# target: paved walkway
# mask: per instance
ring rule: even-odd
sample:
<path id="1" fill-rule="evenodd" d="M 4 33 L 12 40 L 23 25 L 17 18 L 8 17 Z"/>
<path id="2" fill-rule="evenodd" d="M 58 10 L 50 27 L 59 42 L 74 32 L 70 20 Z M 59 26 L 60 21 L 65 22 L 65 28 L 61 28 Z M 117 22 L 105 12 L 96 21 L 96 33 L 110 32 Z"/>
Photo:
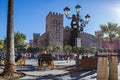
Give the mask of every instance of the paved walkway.
<path id="1" fill-rule="evenodd" d="M 59 69 L 63 67 L 71 66 L 75 65 L 75 61 L 71 60 L 73 61 L 66 63 L 66 61 L 57 61 L 53 62 L 55 63 L 55 69 L 53 70 L 45 69 L 47 70 L 39 70 L 37 63 L 37 60 L 33 60 L 33 59 L 31 60 L 26 60 L 26 64 L 25 66 L 20 68 L 21 67 L 17 67 L 17 71 L 25 73 L 27 76 L 17 79 L 18 80 L 96 80 L 96 74 L 97 76 L 96 71 L 96 70 L 89 71 L 83 72 L 71 72 L 67 71 L 64 69 Z M 2 72 L 3 68 L 1 70 L 0 68 L 0 72 Z M 119 80 L 120 80 L 120 78 L 119 76 Z M 120 67 L 119 65 L 118 68 Z M 120 74 L 118 75 L 120 76 Z M 3 78 L 2 80 L 4 80 Z"/>
<path id="2" fill-rule="evenodd" d="M 50 80 L 96 80 L 95 76 L 96 78 L 96 71 L 81 72 L 70 72 L 63 69 L 59 69 L 61 68 L 69 66 L 71 66 L 75 65 L 75 61 L 71 61 L 70 63 L 70 60 L 67 64 L 66 61 L 57 61 L 53 62 L 55 63 L 55 69 L 53 70 L 39 70 L 38 66 L 35 64 L 37 64 L 35 60 L 31 61 L 32 63 L 32 64 L 31 66 L 28 60 L 29 65 L 28 63 L 25 68 L 27 69 L 22 68 L 20 69 L 19 67 L 20 71 L 21 71 L 26 74 L 28 75 L 22 78 L 19 79 L 22 80 L 26 80 L 24 79 L 31 80 L 29 79 L 33 80 L 31 79 L 38 80 L 47 80 L 45 79 Z M 88 76 L 88 75 L 92 75 L 93 76 Z M 26 62 L 27 64 L 27 61 Z"/>

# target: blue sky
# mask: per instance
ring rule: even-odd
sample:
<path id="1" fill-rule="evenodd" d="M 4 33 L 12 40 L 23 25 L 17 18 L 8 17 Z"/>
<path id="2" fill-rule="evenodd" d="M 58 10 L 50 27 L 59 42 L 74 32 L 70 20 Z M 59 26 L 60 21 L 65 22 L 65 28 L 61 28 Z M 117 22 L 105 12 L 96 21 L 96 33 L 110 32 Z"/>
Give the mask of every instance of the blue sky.
<path id="1" fill-rule="evenodd" d="M 45 31 L 46 18 L 47 14 L 51 11 L 53 12 L 57 12 L 63 14 L 64 14 L 64 13 L 63 9 L 67 6 L 71 9 L 70 13 L 70 17 L 71 15 L 76 13 L 75 7 L 77 4 L 81 5 L 81 10 L 80 14 L 83 19 L 86 14 L 89 14 L 91 17 L 89 24 L 84 28 L 84 31 L 91 34 L 94 34 L 94 30 L 95 31 L 99 30 L 99 25 L 102 24 L 106 24 L 109 22 L 111 22 L 116 23 L 120 25 L 120 0 L 14 0 L 14 31 L 18 31 L 25 34 L 27 36 L 27 40 L 25 41 L 29 41 L 33 37 L 33 33 L 38 33 L 43 34 Z M 4 39 L 6 37 L 6 33 L 7 17 L 7 1 L 9 0 L 0 0 L 0 39 Z M 70 25 L 70 22 L 71 20 L 66 19 L 65 14 L 64 16 L 64 26 Z"/>

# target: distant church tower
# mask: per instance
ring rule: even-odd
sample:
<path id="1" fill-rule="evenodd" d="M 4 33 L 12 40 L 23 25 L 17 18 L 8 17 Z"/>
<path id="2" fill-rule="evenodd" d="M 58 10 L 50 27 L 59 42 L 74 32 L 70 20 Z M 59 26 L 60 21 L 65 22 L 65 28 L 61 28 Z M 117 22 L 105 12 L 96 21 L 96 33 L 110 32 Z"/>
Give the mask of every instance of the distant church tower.
<path id="1" fill-rule="evenodd" d="M 48 46 L 63 46 L 63 28 L 64 30 L 63 25 L 63 15 L 61 14 L 56 13 L 52 12 L 54 13 L 51 12 L 47 15 L 46 20 L 46 27 L 47 39 L 48 37 L 47 42 Z"/>

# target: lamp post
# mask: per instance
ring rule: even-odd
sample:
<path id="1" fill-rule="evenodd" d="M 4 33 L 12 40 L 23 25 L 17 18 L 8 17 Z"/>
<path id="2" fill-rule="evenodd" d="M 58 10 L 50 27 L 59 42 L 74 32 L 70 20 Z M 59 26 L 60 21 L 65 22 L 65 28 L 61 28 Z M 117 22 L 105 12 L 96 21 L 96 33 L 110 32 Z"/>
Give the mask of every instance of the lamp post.
<path id="1" fill-rule="evenodd" d="M 84 27 L 88 24 L 90 17 L 88 14 L 85 16 L 85 20 L 81 18 L 80 13 L 79 15 L 81 7 L 80 5 L 77 5 L 75 6 L 76 10 L 76 14 L 73 14 L 72 17 L 70 16 L 69 15 L 70 8 L 66 7 L 63 9 L 66 17 L 67 19 L 71 19 L 72 20 L 71 23 L 71 42 L 70 43 L 72 47 L 74 46 L 78 48 L 82 47 L 81 46 L 81 44 L 80 33 L 84 31 Z M 77 53 L 77 59 L 76 64 L 79 65 L 79 53 Z"/>

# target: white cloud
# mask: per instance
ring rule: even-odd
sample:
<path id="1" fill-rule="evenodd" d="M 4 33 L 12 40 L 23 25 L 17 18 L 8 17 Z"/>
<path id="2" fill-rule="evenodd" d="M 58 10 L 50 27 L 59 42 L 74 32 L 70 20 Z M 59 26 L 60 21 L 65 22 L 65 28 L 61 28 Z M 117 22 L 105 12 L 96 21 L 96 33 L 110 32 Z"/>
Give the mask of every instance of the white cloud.
<path id="1" fill-rule="evenodd" d="M 111 8 L 110 8 L 113 15 L 113 16 L 117 16 L 115 17 L 119 18 L 120 21 L 120 6 L 116 6 L 118 5 L 114 6 Z"/>
<path id="2" fill-rule="evenodd" d="M 120 18 L 120 7 L 117 7 L 115 8 L 114 9 L 115 14 L 119 17 L 117 18 Z"/>

